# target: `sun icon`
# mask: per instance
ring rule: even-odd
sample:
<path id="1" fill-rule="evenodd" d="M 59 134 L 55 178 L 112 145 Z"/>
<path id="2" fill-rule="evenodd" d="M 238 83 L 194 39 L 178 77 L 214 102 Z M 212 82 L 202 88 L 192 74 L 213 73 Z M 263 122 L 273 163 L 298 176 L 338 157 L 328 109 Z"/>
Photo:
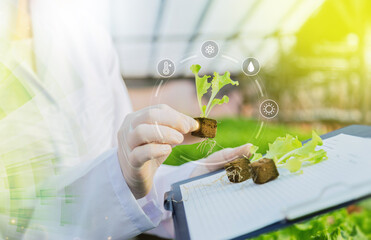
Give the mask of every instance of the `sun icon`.
<path id="1" fill-rule="evenodd" d="M 263 107 L 263 112 L 269 115 L 270 115 L 274 114 L 275 108 L 273 105 L 274 104 L 269 103 L 266 103 Z"/>
<path id="2" fill-rule="evenodd" d="M 277 116 L 279 109 L 278 105 L 274 100 L 268 99 L 264 101 L 263 101 L 260 106 L 260 114 L 264 117 L 270 119 L 275 117 L 276 116 Z"/>

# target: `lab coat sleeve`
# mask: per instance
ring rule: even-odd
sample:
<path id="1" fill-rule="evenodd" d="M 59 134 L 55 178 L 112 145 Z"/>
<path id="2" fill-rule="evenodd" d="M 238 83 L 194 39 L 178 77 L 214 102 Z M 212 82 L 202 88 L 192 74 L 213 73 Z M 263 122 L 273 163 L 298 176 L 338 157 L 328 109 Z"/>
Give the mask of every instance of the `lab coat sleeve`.
<path id="1" fill-rule="evenodd" d="M 83 236 L 83 239 L 118 239 L 126 239 L 152 229 L 154 229 L 148 233 L 167 238 L 174 238 L 174 231 L 171 213 L 163 208 L 164 193 L 170 190 L 170 185 L 175 182 L 188 178 L 196 165 L 191 162 L 178 167 L 163 165 L 159 168 L 155 176 L 153 187 L 148 195 L 141 199 L 136 200 L 126 183 L 121 171 L 115 148 L 100 156 L 98 162 L 100 162 L 83 177 L 69 185 L 69 194 L 82 195 L 82 198 L 76 206 L 76 213 L 73 218 L 80 218 L 76 236 Z M 86 225 L 85 229 L 82 225 Z"/>
<path id="2" fill-rule="evenodd" d="M 87 167 L 81 166 L 73 172 L 66 173 L 60 178 L 61 182 L 56 183 L 51 181 L 48 185 L 61 190 L 56 198 L 52 200 L 41 201 L 36 204 L 32 220 L 24 235 L 24 239 L 128 239 L 157 226 L 162 219 L 163 215 L 162 209 L 146 204 L 143 208 L 132 194 L 125 181 L 121 172 L 117 156 L 117 149 L 115 148 L 104 153 L 94 160 L 94 166 L 90 163 Z M 70 181 L 67 185 L 66 181 Z"/>
<path id="3" fill-rule="evenodd" d="M 136 205 L 135 208 L 128 208 L 127 211 L 131 217 L 133 216 L 138 227 L 142 232 L 153 229 L 147 233 L 166 238 L 174 238 L 174 230 L 171 212 L 165 210 L 163 205 L 165 192 L 169 191 L 171 184 L 188 178 L 196 165 L 192 162 L 178 166 L 161 165 L 158 169 L 156 173 L 151 191 L 144 197 L 137 200 L 135 205 L 131 200 L 130 202 L 128 198 L 129 194 L 132 201 L 132 195 L 122 175 L 118 161 L 109 161 L 108 164 L 111 183 L 121 205 L 126 206 Z M 153 225 L 147 225 L 148 220 Z M 139 205 L 141 209 L 137 209 Z"/>

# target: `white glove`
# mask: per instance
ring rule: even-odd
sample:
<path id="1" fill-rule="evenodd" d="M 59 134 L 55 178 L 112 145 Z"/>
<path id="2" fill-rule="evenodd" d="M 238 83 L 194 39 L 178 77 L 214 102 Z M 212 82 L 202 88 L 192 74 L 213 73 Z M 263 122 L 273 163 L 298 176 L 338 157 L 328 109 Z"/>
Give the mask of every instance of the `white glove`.
<path id="1" fill-rule="evenodd" d="M 194 177 L 200 175 L 215 171 L 221 168 L 228 162 L 232 161 L 238 157 L 244 156 L 249 158 L 251 156 L 250 149 L 252 145 L 253 144 L 247 144 L 234 148 L 227 148 L 219 151 L 212 154 L 206 158 L 195 162 L 198 166 L 192 172 L 190 177 Z"/>
<path id="2" fill-rule="evenodd" d="M 138 199 L 144 197 L 151 189 L 155 173 L 158 167 L 164 162 L 171 152 L 172 146 L 182 143 L 184 139 L 184 135 L 198 129 L 199 125 L 197 121 L 190 117 L 178 112 L 167 105 L 151 106 L 130 114 L 126 117 L 118 133 L 118 156 L 122 172 L 126 182 L 134 196 Z"/>

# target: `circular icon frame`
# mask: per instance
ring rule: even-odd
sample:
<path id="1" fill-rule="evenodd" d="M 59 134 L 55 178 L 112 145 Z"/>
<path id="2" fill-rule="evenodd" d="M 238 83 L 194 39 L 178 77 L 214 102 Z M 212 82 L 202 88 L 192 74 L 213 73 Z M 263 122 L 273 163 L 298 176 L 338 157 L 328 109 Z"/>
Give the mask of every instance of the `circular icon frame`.
<path id="1" fill-rule="evenodd" d="M 274 100 L 270 99 L 266 99 L 260 104 L 259 109 L 260 113 L 263 117 L 267 119 L 271 119 L 277 116 L 279 111 L 279 105 Z"/>
<path id="2" fill-rule="evenodd" d="M 201 49 L 200 49 L 203 56 L 210 59 L 213 58 L 215 58 L 219 53 L 219 46 L 217 42 L 210 40 L 208 40 L 202 43 L 204 44 L 201 45 Z"/>
<path id="3" fill-rule="evenodd" d="M 260 70 L 260 65 L 259 61 L 255 58 L 253 57 L 249 57 L 244 60 L 242 64 L 242 71 L 248 76 L 254 76 L 258 74 Z"/>
<path id="4" fill-rule="evenodd" d="M 170 77 L 175 73 L 176 69 L 174 62 L 170 59 L 164 59 L 159 62 L 158 61 L 157 67 L 157 71 L 159 75 L 165 78 L 169 78 Z"/>

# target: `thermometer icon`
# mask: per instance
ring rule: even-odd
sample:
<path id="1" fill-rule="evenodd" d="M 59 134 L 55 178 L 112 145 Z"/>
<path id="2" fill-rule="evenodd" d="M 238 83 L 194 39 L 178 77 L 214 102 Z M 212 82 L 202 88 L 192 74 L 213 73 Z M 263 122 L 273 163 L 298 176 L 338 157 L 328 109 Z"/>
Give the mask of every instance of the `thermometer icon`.
<path id="1" fill-rule="evenodd" d="M 175 66 L 174 62 L 169 59 L 164 59 L 159 62 L 158 61 L 157 67 L 157 71 L 160 76 L 167 78 L 173 75 L 175 71 Z"/>
<path id="2" fill-rule="evenodd" d="M 163 74 L 168 75 L 170 72 L 169 67 L 169 63 L 170 62 L 166 61 L 164 63 L 163 72 L 162 70 Z"/>

